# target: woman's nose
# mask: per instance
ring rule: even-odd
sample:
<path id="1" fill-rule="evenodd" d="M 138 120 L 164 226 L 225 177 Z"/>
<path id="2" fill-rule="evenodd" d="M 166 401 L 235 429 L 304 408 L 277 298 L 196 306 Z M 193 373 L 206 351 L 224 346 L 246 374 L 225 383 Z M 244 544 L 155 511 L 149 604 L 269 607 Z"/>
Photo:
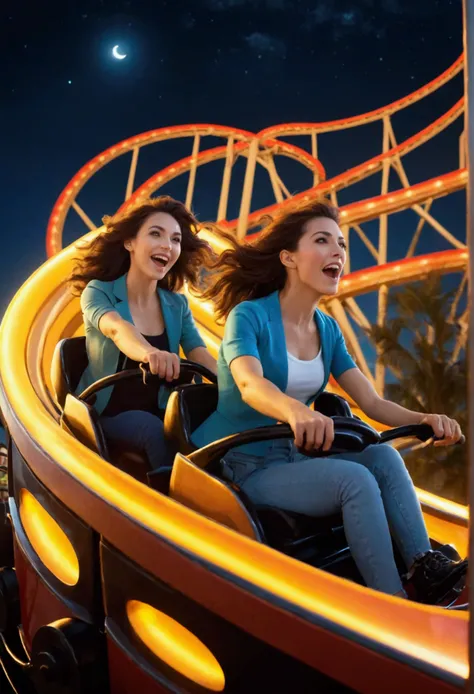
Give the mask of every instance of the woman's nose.
<path id="1" fill-rule="evenodd" d="M 160 238 L 158 244 L 161 248 L 169 250 L 171 249 L 171 240 L 167 238 Z"/>

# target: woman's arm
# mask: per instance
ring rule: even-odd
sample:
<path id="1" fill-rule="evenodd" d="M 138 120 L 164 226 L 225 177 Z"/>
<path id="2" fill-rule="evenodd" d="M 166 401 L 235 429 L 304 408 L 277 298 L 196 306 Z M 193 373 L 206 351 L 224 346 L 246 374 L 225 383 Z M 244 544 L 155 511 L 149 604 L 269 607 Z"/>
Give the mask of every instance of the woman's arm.
<path id="1" fill-rule="evenodd" d="M 436 436 L 445 439 L 444 444 L 453 443 L 461 437 L 461 430 L 457 422 L 444 415 L 428 414 L 416 412 L 403 407 L 379 396 L 372 384 L 358 368 L 351 368 L 338 376 L 337 380 L 343 389 L 355 402 L 368 417 L 383 424 L 393 427 L 414 424 L 427 423 L 431 425 Z"/>
<path id="2" fill-rule="evenodd" d="M 178 355 L 156 349 L 148 342 L 134 325 L 124 319 L 115 311 L 110 311 L 102 316 L 99 320 L 99 330 L 114 342 L 118 349 L 130 359 L 137 362 L 148 363 L 151 373 L 169 381 L 179 378 L 180 364 Z"/>
<path id="3" fill-rule="evenodd" d="M 134 361 L 148 363 L 151 373 L 169 381 L 179 377 L 180 366 L 179 357 L 175 354 L 155 349 L 141 334 L 133 324 L 123 319 L 115 309 L 106 291 L 92 282 L 90 282 L 81 294 L 81 307 L 85 322 L 101 332 L 106 337 L 112 340 L 120 351 Z"/>
<path id="4" fill-rule="evenodd" d="M 264 377 L 261 363 L 257 358 L 249 356 L 243 356 L 232 360 L 230 367 L 231 373 L 245 403 L 262 414 L 287 423 L 291 407 L 302 404 L 285 394 L 269 380 Z"/>
<path id="5" fill-rule="evenodd" d="M 154 349 L 150 343 L 146 340 L 135 326 L 121 317 L 116 311 L 110 311 L 101 317 L 99 323 L 99 330 L 108 338 L 112 340 L 120 351 L 133 361 L 142 362 L 145 360 L 147 354 Z"/>
<path id="6" fill-rule="evenodd" d="M 256 357 L 248 356 L 244 356 L 233 359 L 229 368 L 245 403 L 257 411 L 276 420 L 288 423 L 294 433 L 296 446 L 303 447 L 309 451 L 323 447 L 323 450 L 330 450 L 334 437 L 334 429 L 332 420 L 320 413 L 315 412 L 302 403 L 286 395 L 275 385 L 263 376 L 263 371 L 261 363 Z"/>
<path id="7" fill-rule="evenodd" d="M 101 332 L 104 336 L 112 340 L 121 352 L 134 361 L 142 361 L 146 353 L 150 351 L 152 347 L 136 328 L 133 324 L 123 319 L 116 310 L 107 292 L 93 281 L 87 285 L 81 295 L 81 308 L 85 322 Z"/>
<path id="8" fill-rule="evenodd" d="M 215 374 L 217 374 L 217 364 L 215 359 L 210 353 L 206 347 L 199 346 L 191 350 L 187 355 L 190 360 L 201 364 L 207 368 Z"/>
<path id="9" fill-rule="evenodd" d="M 303 447 L 309 451 L 322 446 L 323 451 L 329 450 L 334 438 L 334 427 L 331 419 L 311 409 L 302 403 L 286 395 L 275 385 L 264 377 L 260 357 L 258 337 L 261 333 L 265 318 L 261 316 L 251 302 L 242 302 L 231 311 L 227 319 L 222 347 L 222 355 L 227 363 L 244 402 L 255 410 L 274 419 L 288 423 L 294 434 L 296 446 Z"/>

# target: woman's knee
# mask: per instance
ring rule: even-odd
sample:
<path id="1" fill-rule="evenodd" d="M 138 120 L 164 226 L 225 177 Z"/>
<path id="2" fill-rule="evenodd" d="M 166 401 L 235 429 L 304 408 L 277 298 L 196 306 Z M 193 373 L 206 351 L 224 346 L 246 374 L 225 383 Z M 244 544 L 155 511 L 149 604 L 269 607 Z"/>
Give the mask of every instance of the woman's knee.
<path id="1" fill-rule="evenodd" d="M 370 457 L 370 463 L 368 467 L 377 479 L 397 479 L 410 477 L 404 461 L 399 452 L 389 444 L 380 444 L 372 447 L 367 452 Z"/>
<path id="2" fill-rule="evenodd" d="M 141 434 L 141 436 L 150 441 L 157 442 L 163 441 L 164 437 L 164 429 L 162 420 L 157 416 L 145 411 L 139 413 L 140 417 L 137 417 Z"/>
<path id="3" fill-rule="evenodd" d="M 376 479 L 370 470 L 359 464 L 354 463 L 350 468 L 346 469 L 345 473 L 341 481 L 341 500 L 343 503 L 349 499 L 357 497 L 363 497 L 368 501 L 380 497 L 381 493 Z"/>
<path id="4" fill-rule="evenodd" d="M 121 418 L 127 417 L 125 421 L 118 421 L 114 422 L 114 430 L 112 433 L 112 437 L 117 440 L 123 440 L 139 448 L 149 449 L 155 447 L 163 445 L 164 437 L 163 423 L 157 416 L 145 411 L 132 410 L 118 416 Z"/>

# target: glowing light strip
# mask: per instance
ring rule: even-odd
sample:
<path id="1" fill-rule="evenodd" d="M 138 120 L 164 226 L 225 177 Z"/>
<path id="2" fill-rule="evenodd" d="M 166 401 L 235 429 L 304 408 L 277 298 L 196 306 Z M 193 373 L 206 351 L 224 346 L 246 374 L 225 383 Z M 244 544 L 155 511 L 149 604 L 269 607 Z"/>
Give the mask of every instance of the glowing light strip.
<path id="1" fill-rule="evenodd" d="M 225 678 L 224 673 L 217 659 L 213 654 L 197 636 L 171 617 L 147 604 L 132 599 L 126 606 L 127 617 L 133 629 L 142 642 L 158 657 L 175 670 L 207 690 L 219 692 L 224 690 L 225 684 Z"/>
<path id="2" fill-rule="evenodd" d="M 75 199 L 84 185 L 95 173 L 109 162 L 128 151 L 160 141 L 172 138 L 189 137 L 197 134 L 204 135 L 214 135 L 222 137 L 232 137 L 237 140 L 244 140 L 255 137 L 252 132 L 231 127 L 209 124 L 191 124 L 187 125 L 167 127 L 148 131 L 119 142 L 97 155 L 83 166 L 69 182 L 60 195 L 54 206 L 48 222 L 46 240 L 47 253 L 49 257 L 61 250 L 62 227 L 71 202 Z"/>
<path id="3" fill-rule="evenodd" d="M 170 138 L 196 135 L 216 135 L 224 137 L 232 137 L 237 140 L 248 140 L 258 136 L 261 145 L 269 147 L 277 147 L 280 153 L 284 151 L 299 150 L 301 158 L 310 157 L 307 152 L 287 143 L 267 139 L 276 134 L 281 136 L 335 130 L 364 124 L 393 113 L 427 96 L 451 79 L 462 69 L 463 59 L 462 55 L 444 73 L 406 97 L 386 106 L 359 116 L 322 123 L 304 124 L 298 123 L 275 126 L 266 129 L 257 134 L 234 128 L 209 124 L 201 124 L 178 126 L 153 130 L 117 143 L 92 159 L 77 172 L 60 195 L 54 207 L 48 223 L 46 239 L 47 255 L 51 256 L 60 250 L 64 220 L 72 202 L 89 178 L 107 163 L 123 153 L 148 144 Z M 417 140 L 433 126 L 429 127 L 379 158 L 394 155 L 392 153 L 405 151 L 407 143 Z M 355 171 L 364 168 L 364 164 L 342 175 L 342 181 L 345 186 Z M 263 214 L 264 209 L 250 215 L 249 222 L 250 227 L 257 218 Z M 434 123 L 447 124 L 450 112 Z M 369 169 L 374 169 L 375 165 L 372 160 L 366 163 Z M 463 109 L 462 99 L 454 108 Z M 333 180 L 330 187 L 334 188 L 335 184 Z"/>
<path id="4" fill-rule="evenodd" d="M 79 561 L 72 544 L 65 533 L 54 519 L 43 507 L 35 497 L 27 489 L 20 489 L 20 518 L 29 541 L 42 562 L 56 578 L 66 585 L 71 586 L 76 585 L 79 579 Z"/>
<path id="5" fill-rule="evenodd" d="M 420 502 L 439 511 L 459 518 L 467 522 L 469 521 L 469 511 L 468 507 L 446 499 L 437 496 L 427 491 L 417 488 L 417 494 Z"/>
<path id="6" fill-rule="evenodd" d="M 55 204 L 48 222 L 46 238 L 47 256 L 51 257 L 61 249 L 62 231 L 66 215 L 73 201 L 87 181 L 100 169 L 112 160 L 133 149 L 164 140 L 201 134 L 201 136 L 210 135 L 228 138 L 232 137 L 239 142 L 233 146 L 235 151 L 245 150 L 248 146 L 247 142 L 255 137 L 253 133 L 232 127 L 206 124 L 193 124 L 195 125 L 177 126 L 153 130 L 120 142 L 96 156 L 82 167 L 63 190 Z M 324 167 L 305 150 L 291 144 L 265 138 L 260 145 L 274 149 L 276 154 L 286 155 L 299 161 L 312 170 L 318 170 L 320 180 L 325 178 Z M 162 185 L 168 180 L 190 168 L 192 161 L 192 156 L 171 165 L 151 178 L 155 184 Z M 226 147 L 220 147 L 198 153 L 198 165 L 225 156 Z M 152 186 L 148 180 L 141 188 L 140 197 L 145 189 L 151 190 Z M 137 190 L 130 199 L 132 203 L 137 199 Z"/>
<path id="7" fill-rule="evenodd" d="M 338 130 L 363 125 L 382 118 L 387 115 L 391 115 L 420 100 L 431 94 L 449 81 L 460 72 L 463 67 L 464 56 L 462 53 L 453 64 L 439 76 L 408 95 L 396 101 L 372 111 L 346 118 L 323 122 L 305 123 L 291 123 L 272 126 L 260 132 L 260 136 L 282 137 L 309 134 L 313 133 L 320 134 L 334 130 Z"/>
<path id="8" fill-rule="evenodd" d="M 227 152 L 227 146 L 222 146 L 200 152 L 195 160 L 192 155 L 184 158 L 160 170 L 145 181 L 120 208 L 121 212 L 135 204 L 142 198 L 151 196 L 156 190 L 170 180 L 190 169 L 194 161 L 200 166 L 225 157 Z M 286 143 L 272 142 L 262 142 L 262 145 L 273 146 L 278 146 L 276 153 L 284 155 L 303 164 L 312 171 L 317 171 L 320 180 L 325 180 L 325 171 L 320 161 L 313 158 L 307 151 Z M 242 142 L 234 145 L 234 154 L 245 153 L 249 146 L 248 142 Z"/>

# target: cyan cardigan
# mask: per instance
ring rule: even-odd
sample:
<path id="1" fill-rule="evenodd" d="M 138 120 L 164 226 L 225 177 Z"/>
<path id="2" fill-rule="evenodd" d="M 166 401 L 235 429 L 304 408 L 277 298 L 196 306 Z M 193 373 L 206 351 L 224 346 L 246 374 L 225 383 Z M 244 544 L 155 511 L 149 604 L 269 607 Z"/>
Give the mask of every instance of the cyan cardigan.
<path id="1" fill-rule="evenodd" d="M 224 337 L 220 348 L 218 362 L 218 377 L 219 397 L 217 410 L 192 434 L 193 442 L 200 447 L 218 439 L 244 430 L 277 423 L 273 419 L 258 412 L 245 403 L 231 374 L 230 365 L 235 358 L 243 356 L 254 356 L 261 362 L 264 377 L 277 386 L 282 392 L 286 391 L 288 380 L 288 361 L 286 343 L 278 291 L 265 297 L 240 303 L 230 313 L 226 322 Z M 336 321 L 321 311 L 316 309 L 315 318 L 320 338 L 324 368 L 324 381 L 322 387 L 308 401 L 308 406 L 323 391 L 331 374 L 336 378 L 346 371 L 356 366 L 346 347 L 342 333 Z M 263 455 L 268 447 L 268 443 L 257 443 L 239 447 L 239 451 L 256 455 Z"/>
<path id="2" fill-rule="evenodd" d="M 80 393 L 89 385 L 103 377 L 116 373 L 120 352 L 114 342 L 99 330 L 99 321 L 104 314 L 111 311 L 117 311 L 122 318 L 133 324 L 128 301 L 126 281 L 127 274 L 114 281 L 106 282 L 94 280 L 88 283 L 81 296 L 81 305 L 85 327 L 86 342 L 89 364 L 82 377 L 76 392 Z M 158 287 L 157 289 L 171 352 L 178 354 L 180 345 L 186 355 L 198 346 L 206 346 L 197 329 L 185 296 Z M 112 388 L 108 388 L 99 392 L 94 406 L 99 414 L 103 412 L 111 396 Z M 159 397 L 159 406 L 164 409 L 169 395 L 168 389 L 161 387 Z"/>

